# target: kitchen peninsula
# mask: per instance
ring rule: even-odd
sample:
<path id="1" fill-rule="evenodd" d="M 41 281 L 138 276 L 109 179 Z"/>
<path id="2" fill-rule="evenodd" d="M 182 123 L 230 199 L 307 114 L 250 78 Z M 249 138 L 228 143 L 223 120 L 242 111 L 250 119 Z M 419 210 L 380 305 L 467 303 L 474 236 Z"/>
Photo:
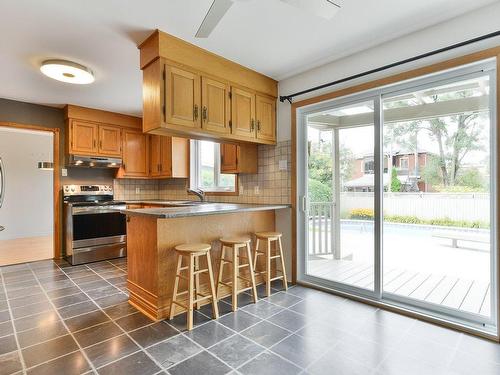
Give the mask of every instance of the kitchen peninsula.
<path id="1" fill-rule="evenodd" d="M 155 202 L 158 207 L 142 208 L 130 208 L 122 211 L 127 217 L 128 286 L 130 303 L 152 318 L 157 319 L 166 318 L 169 314 L 175 276 L 175 261 L 174 246 L 184 243 L 209 243 L 213 246 L 211 252 L 215 279 L 218 279 L 218 268 L 221 248 L 218 239 L 224 236 L 251 236 L 254 232 L 275 230 L 275 211 L 290 207 L 286 205 L 265 205 L 191 202 L 165 202 L 165 207 L 159 202 Z M 229 289 L 221 288 L 219 298 L 229 295 Z M 202 292 L 207 281 L 202 274 L 200 278 Z M 182 309 L 178 308 L 176 314 L 183 313 Z M 185 286 L 181 281 L 180 287 L 183 291 Z M 261 283 L 261 279 L 257 276 L 257 283 Z M 129 207 L 138 207 L 135 203 Z M 147 206 L 149 202 L 143 202 Z"/>

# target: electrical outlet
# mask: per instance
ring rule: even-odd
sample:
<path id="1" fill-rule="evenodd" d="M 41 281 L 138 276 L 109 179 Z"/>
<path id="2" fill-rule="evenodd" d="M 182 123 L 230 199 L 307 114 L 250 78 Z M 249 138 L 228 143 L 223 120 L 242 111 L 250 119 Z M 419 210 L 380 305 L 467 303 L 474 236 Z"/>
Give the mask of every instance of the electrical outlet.
<path id="1" fill-rule="evenodd" d="M 140 187 L 136 187 L 135 189 L 135 193 L 138 194 L 140 194 L 141 190 L 141 188 Z"/>
<path id="2" fill-rule="evenodd" d="M 254 194 L 256 195 L 260 195 L 260 188 L 258 185 L 254 187 Z"/>
<path id="3" fill-rule="evenodd" d="M 282 171 L 286 171 L 288 167 L 288 162 L 285 158 L 285 160 L 279 160 L 279 170 Z"/>
<path id="4" fill-rule="evenodd" d="M 61 176 L 63 177 L 67 177 L 68 175 L 68 170 L 66 168 L 62 168 L 64 169 L 61 169 Z"/>

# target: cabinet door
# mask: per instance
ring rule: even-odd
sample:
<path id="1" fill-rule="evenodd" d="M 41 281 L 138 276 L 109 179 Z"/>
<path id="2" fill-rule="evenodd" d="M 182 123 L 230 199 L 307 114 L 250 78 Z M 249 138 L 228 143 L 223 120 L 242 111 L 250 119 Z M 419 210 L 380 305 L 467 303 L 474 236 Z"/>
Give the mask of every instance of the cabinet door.
<path id="1" fill-rule="evenodd" d="M 119 127 L 103 125 L 99 125 L 98 134 L 99 143 L 98 146 L 98 152 L 100 155 L 121 157 L 121 130 Z"/>
<path id="2" fill-rule="evenodd" d="M 233 134 L 250 138 L 255 138 L 255 94 L 242 89 L 233 87 L 232 89 L 231 110 L 232 134 Z"/>
<path id="3" fill-rule="evenodd" d="M 98 126 L 97 124 L 80 121 L 73 120 L 71 124 L 71 137 L 70 152 L 73 154 L 88 155 L 92 155 L 97 154 L 98 149 L 97 146 L 97 140 Z"/>
<path id="4" fill-rule="evenodd" d="M 230 110 L 229 91 L 229 86 L 226 84 L 206 77 L 202 77 L 202 128 L 214 132 L 226 134 L 230 132 L 229 125 Z"/>
<path id="5" fill-rule="evenodd" d="M 257 138 L 262 140 L 275 141 L 276 139 L 276 100 L 264 96 L 256 95 L 256 110 L 257 132 Z"/>
<path id="6" fill-rule="evenodd" d="M 150 176 L 157 177 L 161 175 L 161 140 L 163 137 L 156 135 L 150 135 L 150 142 L 149 146 L 150 152 Z"/>
<path id="7" fill-rule="evenodd" d="M 197 74 L 174 67 L 168 66 L 166 68 L 166 120 L 167 124 L 175 125 L 190 128 L 197 128 L 201 127 L 200 100 L 200 78 Z"/>
<path id="8" fill-rule="evenodd" d="M 163 158 L 164 161 L 162 165 L 168 166 L 169 169 L 164 171 L 169 177 L 178 178 L 189 178 L 190 147 L 189 146 L 190 140 L 186 138 L 171 137 L 169 143 L 168 141 L 168 146 L 164 146 L 163 150 L 167 150 L 167 147 L 169 147 L 169 154 Z"/>
<path id="9" fill-rule="evenodd" d="M 147 135 L 140 132 L 125 130 L 123 137 L 123 152 L 124 174 L 125 176 L 138 177 L 147 177 L 149 170 Z"/>
<path id="10" fill-rule="evenodd" d="M 220 144 L 221 164 L 221 173 L 238 173 L 238 146 L 233 144 Z"/>

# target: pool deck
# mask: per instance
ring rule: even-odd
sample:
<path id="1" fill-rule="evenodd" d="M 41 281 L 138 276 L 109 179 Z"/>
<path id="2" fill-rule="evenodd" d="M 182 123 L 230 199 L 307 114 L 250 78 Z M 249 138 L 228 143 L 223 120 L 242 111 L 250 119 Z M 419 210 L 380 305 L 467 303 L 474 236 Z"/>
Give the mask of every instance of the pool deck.
<path id="1" fill-rule="evenodd" d="M 490 316 L 490 283 L 479 280 L 471 280 L 443 274 L 419 272 L 401 268 L 389 268 L 383 272 L 384 291 L 418 300 L 440 305 L 459 310 L 484 316 Z M 356 261 L 327 259 L 320 257 L 312 257 L 308 263 L 308 274 L 319 277 L 367 289 L 373 289 L 374 283 L 374 268 L 372 263 Z"/>

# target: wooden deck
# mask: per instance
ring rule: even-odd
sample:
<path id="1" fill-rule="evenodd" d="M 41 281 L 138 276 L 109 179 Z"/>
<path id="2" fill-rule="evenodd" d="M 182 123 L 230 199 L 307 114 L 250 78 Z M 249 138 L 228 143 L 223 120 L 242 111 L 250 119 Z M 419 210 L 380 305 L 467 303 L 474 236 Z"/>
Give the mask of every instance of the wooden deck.
<path id="1" fill-rule="evenodd" d="M 384 291 L 460 310 L 485 316 L 490 316 L 490 284 L 484 281 L 468 280 L 451 276 L 417 272 L 409 270 L 393 268 L 384 271 Z M 315 276 L 367 289 L 374 289 L 374 274 L 373 265 L 360 262 L 317 258 L 309 261 L 308 273 Z"/>

